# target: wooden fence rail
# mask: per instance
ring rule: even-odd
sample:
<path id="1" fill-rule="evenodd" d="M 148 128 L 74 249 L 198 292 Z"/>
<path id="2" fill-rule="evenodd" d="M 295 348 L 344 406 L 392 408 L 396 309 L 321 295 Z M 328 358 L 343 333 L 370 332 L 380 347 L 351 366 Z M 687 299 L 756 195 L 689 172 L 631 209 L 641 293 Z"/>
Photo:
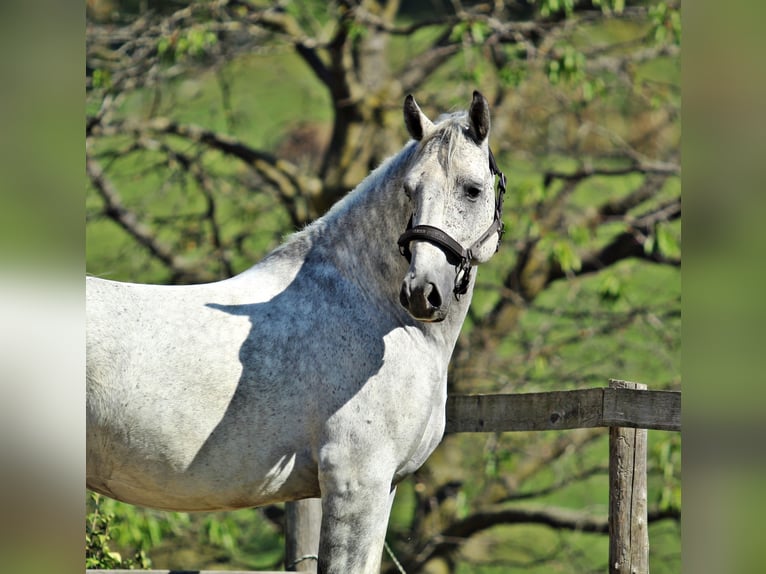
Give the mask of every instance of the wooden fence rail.
<path id="1" fill-rule="evenodd" d="M 681 391 L 653 391 L 616 386 L 621 381 L 611 380 L 612 387 L 537 393 L 511 394 L 455 395 L 448 397 L 446 409 L 447 421 L 446 432 L 498 432 L 556 430 L 599 427 L 621 427 L 681 431 Z"/>
<path id="2" fill-rule="evenodd" d="M 610 497 L 609 502 L 609 574 L 637 573 L 648 574 L 648 536 L 646 490 L 646 455 L 647 429 L 681 431 L 681 391 L 646 391 L 646 385 L 611 379 L 608 387 L 566 391 L 514 394 L 456 395 L 448 397 L 446 409 L 446 432 L 501 432 L 555 430 L 600 427 L 610 427 L 609 468 Z M 318 530 L 321 517 L 320 498 L 286 504 L 286 564 L 294 566 L 294 571 L 316 572 L 316 560 L 307 559 L 316 556 L 318 545 Z M 209 571 L 186 571 L 150 570 L 146 574 L 214 574 Z M 114 570 L 87 570 L 87 574 L 122 574 L 132 571 Z M 271 572 L 249 572 L 227 574 L 275 574 Z"/>

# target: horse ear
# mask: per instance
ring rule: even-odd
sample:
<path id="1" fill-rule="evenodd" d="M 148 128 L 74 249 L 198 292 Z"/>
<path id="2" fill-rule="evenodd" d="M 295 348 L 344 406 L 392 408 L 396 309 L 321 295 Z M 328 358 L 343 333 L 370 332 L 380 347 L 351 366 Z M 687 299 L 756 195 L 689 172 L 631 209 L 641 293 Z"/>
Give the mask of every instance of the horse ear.
<path id="1" fill-rule="evenodd" d="M 432 122 L 425 116 L 415 101 L 414 97 L 410 94 L 405 99 L 403 108 L 405 124 L 412 138 L 418 141 L 422 140 L 426 130 L 433 126 Z"/>
<path id="2" fill-rule="evenodd" d="M 477 144 L 481 144 L 487 137 L 490 130 L 490 121 L 489 104 L 485 97 L 478 91 L 474 91 L 472 101 L 468 113 Z"/>

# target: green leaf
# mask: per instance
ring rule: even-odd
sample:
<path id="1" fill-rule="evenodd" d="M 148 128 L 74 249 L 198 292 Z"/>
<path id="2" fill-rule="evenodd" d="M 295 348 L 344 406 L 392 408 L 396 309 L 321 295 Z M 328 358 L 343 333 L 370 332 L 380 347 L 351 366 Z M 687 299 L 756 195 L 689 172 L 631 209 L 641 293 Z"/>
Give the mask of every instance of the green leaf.
<path id="1" fill-rule="evenodd" d="M 156 546 L 160 542 L 162 538 L 162 534 L 160 525 L 158 520 L 154 516 L 148 517 L 146 526 L 150 543 L 152 546 Z"/>
<path id="2" fill-rule="evenodd" d="M 572 15 L 574 7 L 574 0 L 543 0 L 541 4 L 541 15 L 546 17 L 559 12 L 563 11 L 567 17 Z"/>
<path id="3" fill-rule="evenodd" d="M 110 70 L 101 69 L 97 69 L 93 71 L 92 81 L 93 87 L 97 89 L 100 88 L 109 89 L 112 84 L 111 79 L 112 79 Z"/>
<path id="4" fill-rule="evenodd" d="M 660 254 L 667 257 L 675 258 L 679 257 L 681 253 L 680 246 L 675 236 L 668 227 L 664 225 L 659 225 L 655 231 L 656 237 L 657 248 Z"/>
<path id="5" fill-rule="evenodd" d="M 553 85 L 559 82 L 560 76 L 559 72 L 561 67 L 559 62 L 557 60 L 553 60 L 548 63 L 548 76 L 549 80 Z"/>
<path id="6" fill-rule="evenodd" d="M 572 245 L 567 241 L 555 241 L 552 247 L 554 257 L 559 263 L 564 272 L 579 271 L 581 268 L 581 259 L 576 253 Z"/>
<path id="7" fill-rule="evenodd" d="M 170 47 L 170 40 L 166 37 L 162 37 L 158 40 L 157 47 L 157 51 L 160 56 L 166 53 Z"/>
<path id="8" fill-rule="evenodd" d="M 354 41 L 362 39 L 367 36 L 368 32 L 367 27 L 363 25 L 356 22 L 352 22 L 349 27 L 348 36 L 350 40 Z"/>
<path id="9" fill-rule="evenodd" d="M 474 22 L 470 25 L 470 29 L 472 40 L 477 44 L 482 44 L 485 40 L 490 29 L 485 23 L 481 22 Z"/>
<path id="10" fill-rule="evenodd" d="M 570 225 L 568 228 L 568 236 L 571 240 L 576 246 L 583 246 L 587 244 L 591 238 L 591 232 L 587 226 L 579 225 Z"/>
<path id="11" fill-rule="evenodd" d="M 644 240 L 643 245 L 643 250 L 646 255 L 650 255 L 653 253 L 655 246 L 655 235 L 650 235 Z"/>
<path id="12" fill-rule="evenodd" d="M 485 464 L 484 473 L 486 477 L 491 478 L 496 478 L 498 475 L 497 459 L 494 453 L 489 453 L 485 458 Z"/>
<path id="13" fill-rule="evenodd" d="M 584 101 L 588 102 L 592 101 L 594 94 L 594 88 L 592 82 L 586 81 L 582 83 L 582 92 Z"/>
<path id="14" fill-rule="evenodd" d="M 189 41 L 187 37 L 181 36 L 176 43 L 176 47 L 175 51 L 177 55 L 184 55 L 188 52 L 189 46 Z"/>
<path id="15" fill-rule="evenodd" d="M 622 282 L 616 274 L 609 272 L 603 272 L 600 276 L 600 282 L 598 288 L 599 296 L 603 301 L 612 302 L 619 300 L 622 296 L 623 286 Z"/>
<path id="16" fill-rule="evenodd" d="M 526 69 L 520 66 L 509 65 L 499 70 L 499 79 L 504 86 L 512 88 L 518 88 L 526 78 Z"/>
<path id="17" fill-rule="evenodd" d="M 470 26 L 468 22 L 460 22 L 454 26 L 450 35 L 450 41 L 457 41 L 462 39 L 465 34 L 469 31 L 469 26 Z"/>

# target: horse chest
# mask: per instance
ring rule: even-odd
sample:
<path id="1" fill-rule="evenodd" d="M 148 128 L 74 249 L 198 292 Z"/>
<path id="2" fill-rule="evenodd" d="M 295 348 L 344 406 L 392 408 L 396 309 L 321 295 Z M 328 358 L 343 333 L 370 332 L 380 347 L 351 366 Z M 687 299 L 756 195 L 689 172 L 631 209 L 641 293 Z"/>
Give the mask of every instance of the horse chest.
<path id="1" fill-rule="evenodd" d="M 326 419 L 326 441 L 352 445 L 355 451 L 361 444 L 361 449 L 373 456 L 385 456 L 394 464 L 396 473 L 406 474 L 418 468 L 441 440 L 444 428 L 446 393 L 446 360 L 439 357 L 423 339 L 413 338 L 412 333 L 397 330 L 383 337 L 382 354 L 377 370 L 362 382 L 353 393 L 343 394 L 343 401 L 328 406 L 329 415 Z"/>

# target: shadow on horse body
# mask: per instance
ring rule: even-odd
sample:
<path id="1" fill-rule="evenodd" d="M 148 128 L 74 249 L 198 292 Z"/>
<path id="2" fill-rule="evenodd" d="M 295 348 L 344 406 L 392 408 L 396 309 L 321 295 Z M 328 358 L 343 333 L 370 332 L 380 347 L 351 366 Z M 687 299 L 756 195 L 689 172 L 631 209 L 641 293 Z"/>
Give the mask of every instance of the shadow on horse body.
<path id="1" fill-rule="evenodd" d="M 323 508 L 318 571 L 328 573 L 369 573 L 378 571 L 391 503 L 397 482 L 420 467 L 440 441 L 444 430 L 447 366 L 470 302 L 473 286 L 472 265 L 487 260 L 497 248 L 501 227 L 494 191 L 495 168 L 488 148 L 489 114 L 486 100 L 476 92 L 469 111 L 446 116 L 434 125 L 409 96 L 404 103 L 405 122 L 413 139 L 321 218 L 239 276 L 212 284 L 159 287 L 87 278 L 87 487 L 126 502 L 171 510 L 226 510 L 321 495 Z"/>

